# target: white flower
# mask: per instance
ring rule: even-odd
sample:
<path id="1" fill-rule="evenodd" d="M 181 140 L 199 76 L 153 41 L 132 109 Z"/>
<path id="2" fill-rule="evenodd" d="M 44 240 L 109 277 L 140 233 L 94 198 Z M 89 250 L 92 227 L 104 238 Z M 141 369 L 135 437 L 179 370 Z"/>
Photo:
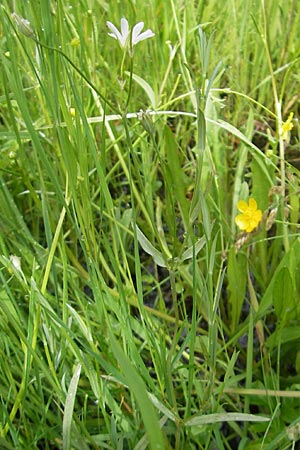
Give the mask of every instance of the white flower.
<path id="1" fill-rule="evenodd" d="M 132 48 L 139 42 L 152 37 L 155 35 L 150 28 L 149 29 L 141 33 L 144 26 L 144 22 L 140 22 L 136 24 L 133 28 L 131 33 L 127 19 L 123 18 L 121 20 L 121 32 L 117 29 L 115 25 L 109 21 L 105 22 L 110 31 L 109 36 L 110 36 L 119 41 L 120 46 L 123 48 L 128 44 L 128 37 L 131 36 L 131 43 L 130 48 Z"/>
<path id="2" fill-rule="evenodd" d="M 21 258 L 15 255 L 10 255 L 10 258 L 9 258 L 12 265 L 16 270 L 20 271 L 21 269 Z"/>

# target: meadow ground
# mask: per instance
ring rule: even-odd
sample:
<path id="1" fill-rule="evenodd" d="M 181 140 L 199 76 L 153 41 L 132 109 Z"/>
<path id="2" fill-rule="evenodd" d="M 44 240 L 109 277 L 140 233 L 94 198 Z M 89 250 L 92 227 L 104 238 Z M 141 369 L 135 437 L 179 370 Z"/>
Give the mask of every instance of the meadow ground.
<path id="1" fill-rule="evenodd" d="M 230 0 L 218 1 L 148 0 L 115 1 L 103 0 L 2 0 L 0 10 L 0 136 L 1 142 L 0 181 L 0 449 L 32 450 L 143 449 L 272 450 L 297 449 L 300 436 L 300 340 L 299 139 L 300 26 L 297 0 Z"/>

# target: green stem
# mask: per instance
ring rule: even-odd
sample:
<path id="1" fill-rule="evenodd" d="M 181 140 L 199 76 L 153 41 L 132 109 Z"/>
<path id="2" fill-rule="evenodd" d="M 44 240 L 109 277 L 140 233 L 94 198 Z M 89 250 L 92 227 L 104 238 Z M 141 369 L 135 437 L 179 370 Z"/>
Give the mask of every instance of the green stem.
<path id="1" fill-rule="evenodd" d="M 272 63 L 271 56 L 268 43 L 267 34 L 267 21 L 265 8 L 265 4 L 264 0 L 260 0 L 262 1 L 263 18 L 264 22 L 264 31 L 261 37 L 265 48 L 268 63 L 272 85 L 275 106 L 276 120 L 276 124 L 279 136 L 279 146 L 280 168 L 281 192 L 281 213 L 283 224 L 282 226 L 284 247 L 286 252 L 289 250 L 288 226 L 285 220 L 285 178 L 285 151 L 284 142 L 282 137 L 279 131 L 282 125 L 282 118 L 281 103 L 279 99 Z"/>
<path id="2" fill-rule="evenodd" d="M 24 345 L 24 370 L 19 390 L 12 409 L 10 413 L 9 421 L 6 424 L 1 435 L 5 436 L 9 429 L 9 422 L 12 423 L 21 404 L 26 391 L 27 379 L 27 374 L 29 373 L 31 366 L 34 352 L 36 348 L 39 326 L 40 326 L 41 308 L 40 302 L 37 302 L 31 346 L 31 349 Z M 56 248 L 66 212 L 65 205 L 62 209 L 55 233 L 50 250 L 42 283 L 41 294 L 45 295 L 47 286 Z M 65 198 L 66 204 L 68 207 L 70 200 L 68 193 L 68 175 L 66 178 L 66 185 Z"/>
<path id="3" fill-rule="evenodd" d="M 167 375 L 168 379 L 169 391 L 171 398 L 173 408 L 178 416 L 178 411 L 177 407 L 176 396 L 173 383 L 172 370 L 172 362 L 173 356 L 175 352 L 178 339 L 177 334 L 178 336 L 179 324 L 179 313 L 177 300 L 175 272 L 174 272 L 173 268 L 170 268 L 169 271 L 171 290 L 172 297 L 172 301 L 174 306 L 175 316 L 175 320 L 173 336 L 167 359 Z M 176 432 L 175 447 L 176 450 L 179 449 L 180 429 L 179 424 L 177 424 Z"/>
<path id="4" fill-rule="evenodd" d="M 131 95 L 132 89 L 133 70 L 133 54 L 130 58 L 130 62 L 129 79 L 129 87 L 128 92 L 127 99 L 125 107 L 125 113 L 126 115 L 128 111 L 128 107 Z"/>

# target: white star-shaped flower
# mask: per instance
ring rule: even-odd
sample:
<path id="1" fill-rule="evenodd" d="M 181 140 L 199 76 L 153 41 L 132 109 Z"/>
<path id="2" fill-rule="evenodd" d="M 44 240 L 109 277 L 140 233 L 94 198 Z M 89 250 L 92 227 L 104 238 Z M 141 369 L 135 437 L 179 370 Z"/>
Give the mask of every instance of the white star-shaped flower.
<path id="1" fill-rule="evenodd" d="M 139 42 L 152 37 L 155 35 L 151 29 L 147 29 L 147 30 L 141 33 L 144 26 L 144 22 L 138 22 L 133 28 L 131 33 L 127 19 L 123 18 L 121 20 L 121 32 L 117 29 L 115 25 L 109 21 L 105 22 L 110 31 L 109 36 L 110 36 L 117 40 L 122 48 L 125 48 L 129 41 L 129 37 L 131 36 L 131 43 L 130 48 L 132 48 Z"/>

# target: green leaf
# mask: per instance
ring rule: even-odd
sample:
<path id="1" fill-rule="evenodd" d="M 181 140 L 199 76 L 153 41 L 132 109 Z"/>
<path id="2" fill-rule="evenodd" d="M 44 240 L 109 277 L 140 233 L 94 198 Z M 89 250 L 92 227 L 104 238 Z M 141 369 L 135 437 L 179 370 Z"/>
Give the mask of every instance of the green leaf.
<path id="1" fill-rule="evenodd" d="M 0 436 L 0 449 L 5 450 L 14 450 L 13 447 L 10 446 L 4 438 Z"/>
<path id="2" fill-rule="evenodd" d="M 276 314 L 279 319 L 283 319 L 290 315 L 291 312 L 296 312 L 292 310 L 296 307 L 295 301 L 296 301 L 295 297 L 294 288 L 291 275 L 289 270 L 287 267 L 283 267 L 276 275 L 274 283 L 273 296 L 273 302 Z"/>
<path id="3" fill-rule="evenodd" d="M 134 226 L 136 226 L 137 236 L 139 242 L 144 251 L 151 256 L 152 256 L 154 261 L 158 266 L 162 267 L 166 267 L 166 264 L 163 257 L 162 253 L 157 250 L 143 233 L 137 225 Z"/>
<path id="4" fill-rule="evenodd" d="M 198 254 L 205 244 L 206 240 L 206 238 L 207 237 L 203 236 L 198 240 L 197 240 L 195 244 L 191 246 L 183 252 L 181 257 L 181 261 L 192 258 L 195 253 L 195 257 Z"/>
<path id="5" fill-rule="evenodd" d="M 270 420 L 269 418 L 261 416 L 257 416 L 253 414 L 237 413 L 217 413 L 213 414 L 203 415 L 194 416 L 185 421 L 185 426 L 199 426 L 207 424 L 213 424 L 219 422 L 241 421 L 246 422 L 266 422 Z"/>
<path id="6" fill-rule="evenodd" d="M 109 337 L 112 345 L 111 348 L 114 355 L 121 367 L 128 386 L 135 397 L 140 410 L 149 440 L 151 450 L 163 450 L 165 447 L 163 435 L 159 425 L 158 417 L 152 403 L 149 398 L 145 384 L 143 380 L 137 372 L 127 355 L 124 352 L 112 333 L 109 333 Z"/>
<path id="7" fill-rule="evenodd" d="M 169 409 L 154 396 L 153 394 L 149 393 L 148 394 L 148 395 L 153 404 L 159 411 L 163 413 L 166 417 L 174 422 L 178 421 L 178 417 L 174 415 L 174 413 Z"/>
<path id="8" fill-rule="evenodd" d="M 152 88 L 144 79 L 137 75 L 133 73 L 132 75 L 132 79 L 140 85 L 147 95 L 150 101 L 151 105 L 154 111 L 157 107 L 156 96 Z M 126 75 L 130 76 L 130 72 L 126 71 Z"/>
<path id="9" fill-rule="evenodd" d="M 63 421 L 63 450 L 70 450 L 71 446 L 71 428 L 75 401 L 77 389 L 78 384 L 81 371 L 81 364 L 78 364 L 75 368 L 74 373 L 71 380 L 68 391 L 65 405 Z"/>
<path id="10" fill-rule="evenodd" d="M 273 295 L 276 289 L 274 288 L 277 275 L 281 270 L 283 268 L 288 266 L 290 274 L 294 279 L 294 283 L 297 275 L 297 267 L 299 267 L 300 259 L 300 240 L 298 237 L 291 245 L 290 249 L 284 256 L 277 268 L 267 288 L 265 293 L 262 298 L 260 302 L 259 309 L 259 315 L 261 316 L 265 313 L 267 309 L 271 307 L 273 300 Z M 299 297 L 300 292 L 296 292 L 297 297 Z"/>
<path id="11" fill-rule="evenodd" d="M 275 169 L 277 167 L 269 161 L 269 160 L 259 148 L 254 144 L 240 131 L 232 125 L 222 120 L 215 120 L 206 118 L 207 121 L 214 124 L 230 133 L 235 136 L 243 142 L 254 151 L 252 155 L 257 161 L 261 168 L 269 183 L 272 185 L 273 181 L 269 173 L 269 171 L 266 167 L 265 161 L 267 160 Z"/>
<path id="12" fill-rule="evenodd" d="M 188 201 L 186 197 L 186 187 L 190 181 L 185 175 L 182 166 L 180 159 L 180 153 L 178 149 L 178 146 L 171 131 L 169 127 L 165 126 L 164 131 L 165 149 L 167 160 L 166 169 L 166 176 L 167 186 L 169 193 L 172 197 L 174 204 L 177 202 L 179 206 L 182 218 L 186 229 L 187 229 L 189 220 L 189 210 L 190 206 Z"/>
<path id="13" fill-rule="evenodd" d="M 266 341 L 268 348 L 272 348 L 279 343 L 279 339 L 281 344 L 285 344 L 290 342 L 295 341 L 295 345 L 298 349 L 300 338 L 300 326 L 293 326 L 289 327 L 285 326 L 286 327 L 280 328 L 277 330 L 271 335 L 270 335 Z"/>
<path id="14" fill-rule="evenodd" d="M 201 208 L 202 220 L 203 225 L 205 233 L 206 238 L 209 242 L 211 240 L 212 224 L 210 213 L 205 197 L 201 191 L 201 189 L 199 192 Z"/>
<path id="15" fill-rule="evenodd" d="M 197 125 L 198 133 L 198 139 L 199 149 L 202 153 L 205 149 L 206 143 L 206 124 L 205 117 L 201 109 L 199 107 L 198 110 L 198 121 Z"/>
<path id="16" fill-rule="evenodd" d="M 228 280 L 228 292 L 229 308 L 230 328 L 232 332 L 236 330 L 239 322 L 242 306 L 245 298 L 247 281 L 247 260 L 245 255 L 241 253 L 236 254 L 234 246 L 232 247 L 229 253 L 228 262 L 228 268 L 227 272 Z"/>
<path id="17" fill-rule="evenodd" d="M 254 197 L 257 202 L 258 208 L 262 210 L 267 209 L 268 205 L 268 197 L 269 191 L 272 185 L 269 178 L 266 173 L 267 165 L 262 161 L 264 169 L 258 161 L 258 157 L 253 159 L 250 165 L 252 174 L 252 197 Z M 269 166 L 272 173 L 270 175 L 272 178 L 274 175 L 274 168 Z"/>

